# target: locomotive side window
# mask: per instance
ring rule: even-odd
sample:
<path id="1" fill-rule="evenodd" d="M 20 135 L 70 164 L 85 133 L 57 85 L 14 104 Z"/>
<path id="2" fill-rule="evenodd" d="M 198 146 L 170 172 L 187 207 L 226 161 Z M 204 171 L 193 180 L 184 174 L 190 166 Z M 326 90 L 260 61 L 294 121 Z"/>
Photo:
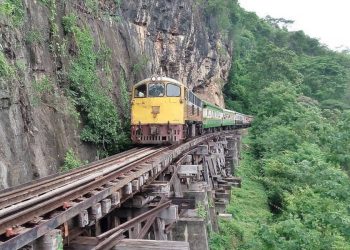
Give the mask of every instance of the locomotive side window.
<path id="1" fill-rule="evenodd" d="M 147 96 L 147 85 L 145 84 L 143 84 L 135 88 L 134 97 L 137 98 L 142 98 Z"/>
<path id="2" fill-rule="evenodd" d="M 168 83 L 167 86 L 167 96 L 170 97 L 179 97 L 181 93 L 181 91 L 180 87 L 174 84 Z"/>
<path id="3" fill-rule="evenodd" d="M 163 83 L 150 83 L 148 87 L 148 96 L 151 97 L 163 97 L 165 93 L 165 88 Z"/>

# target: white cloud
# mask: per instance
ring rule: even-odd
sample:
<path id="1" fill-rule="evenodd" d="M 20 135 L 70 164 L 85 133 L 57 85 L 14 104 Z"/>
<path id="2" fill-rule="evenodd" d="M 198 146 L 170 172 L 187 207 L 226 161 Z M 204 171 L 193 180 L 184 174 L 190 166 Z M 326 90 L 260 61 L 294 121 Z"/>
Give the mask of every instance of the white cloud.
<path id="1" fill-rule="evenodd" d="M 275 0 L 239 0 L 241 6 L 248 11 L 255 11 L 261 18 L 269 15 L 276 18 L 282 17 L 286 19 L 294 20 L 296 22 L 289 28 L 292 30 L 304 30 L 305 33 L 312 37 L 318 38 L 323 43 L 334 49 L 340 46 L 345 46 L 350 48 L 350 32 L 348 32 L 350 21 L 350 1 L 346 0 Z"/>

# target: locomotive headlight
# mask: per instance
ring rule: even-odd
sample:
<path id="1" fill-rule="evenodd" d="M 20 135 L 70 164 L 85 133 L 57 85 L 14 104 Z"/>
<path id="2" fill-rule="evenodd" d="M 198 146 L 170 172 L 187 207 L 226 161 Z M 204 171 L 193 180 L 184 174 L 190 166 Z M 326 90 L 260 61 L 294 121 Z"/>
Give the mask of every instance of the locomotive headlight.
<path id="1" fill-rule="evenodd" d="M 157 80 L 160 81 L 161 79 L 160 75 L 159 77 L 158 75 Z"/>
<path id="2" fill-rule="evenodd" d="M 152 77 L 151 79 L 152 81 L 156 81 L 156 77 Z"/>

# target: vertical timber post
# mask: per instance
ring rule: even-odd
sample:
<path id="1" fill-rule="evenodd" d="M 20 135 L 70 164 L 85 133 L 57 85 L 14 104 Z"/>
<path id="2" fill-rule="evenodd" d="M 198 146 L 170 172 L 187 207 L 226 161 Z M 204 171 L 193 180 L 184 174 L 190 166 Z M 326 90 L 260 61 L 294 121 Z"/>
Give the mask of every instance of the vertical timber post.
<path id="1" fill-rule="evenodd" d="M 52 250 L 63 249 L 63 239 L 61 234 L 61 230 L 57 229 L 56 229 L 49 232 L 35 241 L 33 245 L 33 249 L 38 250 Z"/>

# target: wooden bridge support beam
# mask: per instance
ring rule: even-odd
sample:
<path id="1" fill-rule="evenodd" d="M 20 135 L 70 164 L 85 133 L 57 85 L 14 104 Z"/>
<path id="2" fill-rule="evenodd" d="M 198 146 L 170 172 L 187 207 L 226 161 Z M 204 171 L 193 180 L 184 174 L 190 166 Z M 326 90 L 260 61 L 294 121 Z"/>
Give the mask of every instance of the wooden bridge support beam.
<path id="1" fill-rule="evenodd" d="M 240 179 L 233 177 L 234 167 L 238 165 L 239 157 L 238 147 L 240 142 L 238 134 L 226 137 L 220 137 L 201 145 L 194 149 L 190 149 L 189 154 L 164 170 L 162 165 L 147 172 L 140 179 L 135 179 L 123 187 L 115 198 L 110 196 L 109 200 L 99 202 L 96 206 L 101 208 L 101 215 L 97 212 L 88 214 L 88 221 L 95 220 L 99 221 L 102 217 L 112 221 L 108 223 L 114 227 L 125 221 L 129 221 L 154 207 L 157 197 L 168 197 L 174 203 L 150 219 L 146 227 L 144 222 L 126 230 L 125 236 L 137 243 L 136 238 L 142 237 L 153 242 L 165 240 L 188 241 L 192 250 L 208 249 L 207 230 L 218 231 L 217 216 L 227 219 L 231 216 L 226 214 L 226 207 L 230 200 L 230 191 L 232 186 L 240 186 Z M 111 210 L 109 204 L 114 208 L 124 200 L 122 207 L 107 215 Z M 97 234 L 103 229 L 97 221 L 95 230 Z M 134 192 L 140 188 L 141 194 Z M 193 205 L 185 206 L 186 201 Z M 125 202 L 126 197 L 130 199 Z M 125 249 L 116 247 L 114 249 Z M 166 241 L 163 246 L 167 246 Z"/>
<path id="2" fill-rule="evenodd" d="M 53 230 L 41 237 L 32 243 L 32 249 L 39 250 L 52 250 L 61 249 L 59 248 L 63 246 L 63 241 L 62 234 L 61 230 L 57 229 L 56 229 L 54 230 Z"/>

